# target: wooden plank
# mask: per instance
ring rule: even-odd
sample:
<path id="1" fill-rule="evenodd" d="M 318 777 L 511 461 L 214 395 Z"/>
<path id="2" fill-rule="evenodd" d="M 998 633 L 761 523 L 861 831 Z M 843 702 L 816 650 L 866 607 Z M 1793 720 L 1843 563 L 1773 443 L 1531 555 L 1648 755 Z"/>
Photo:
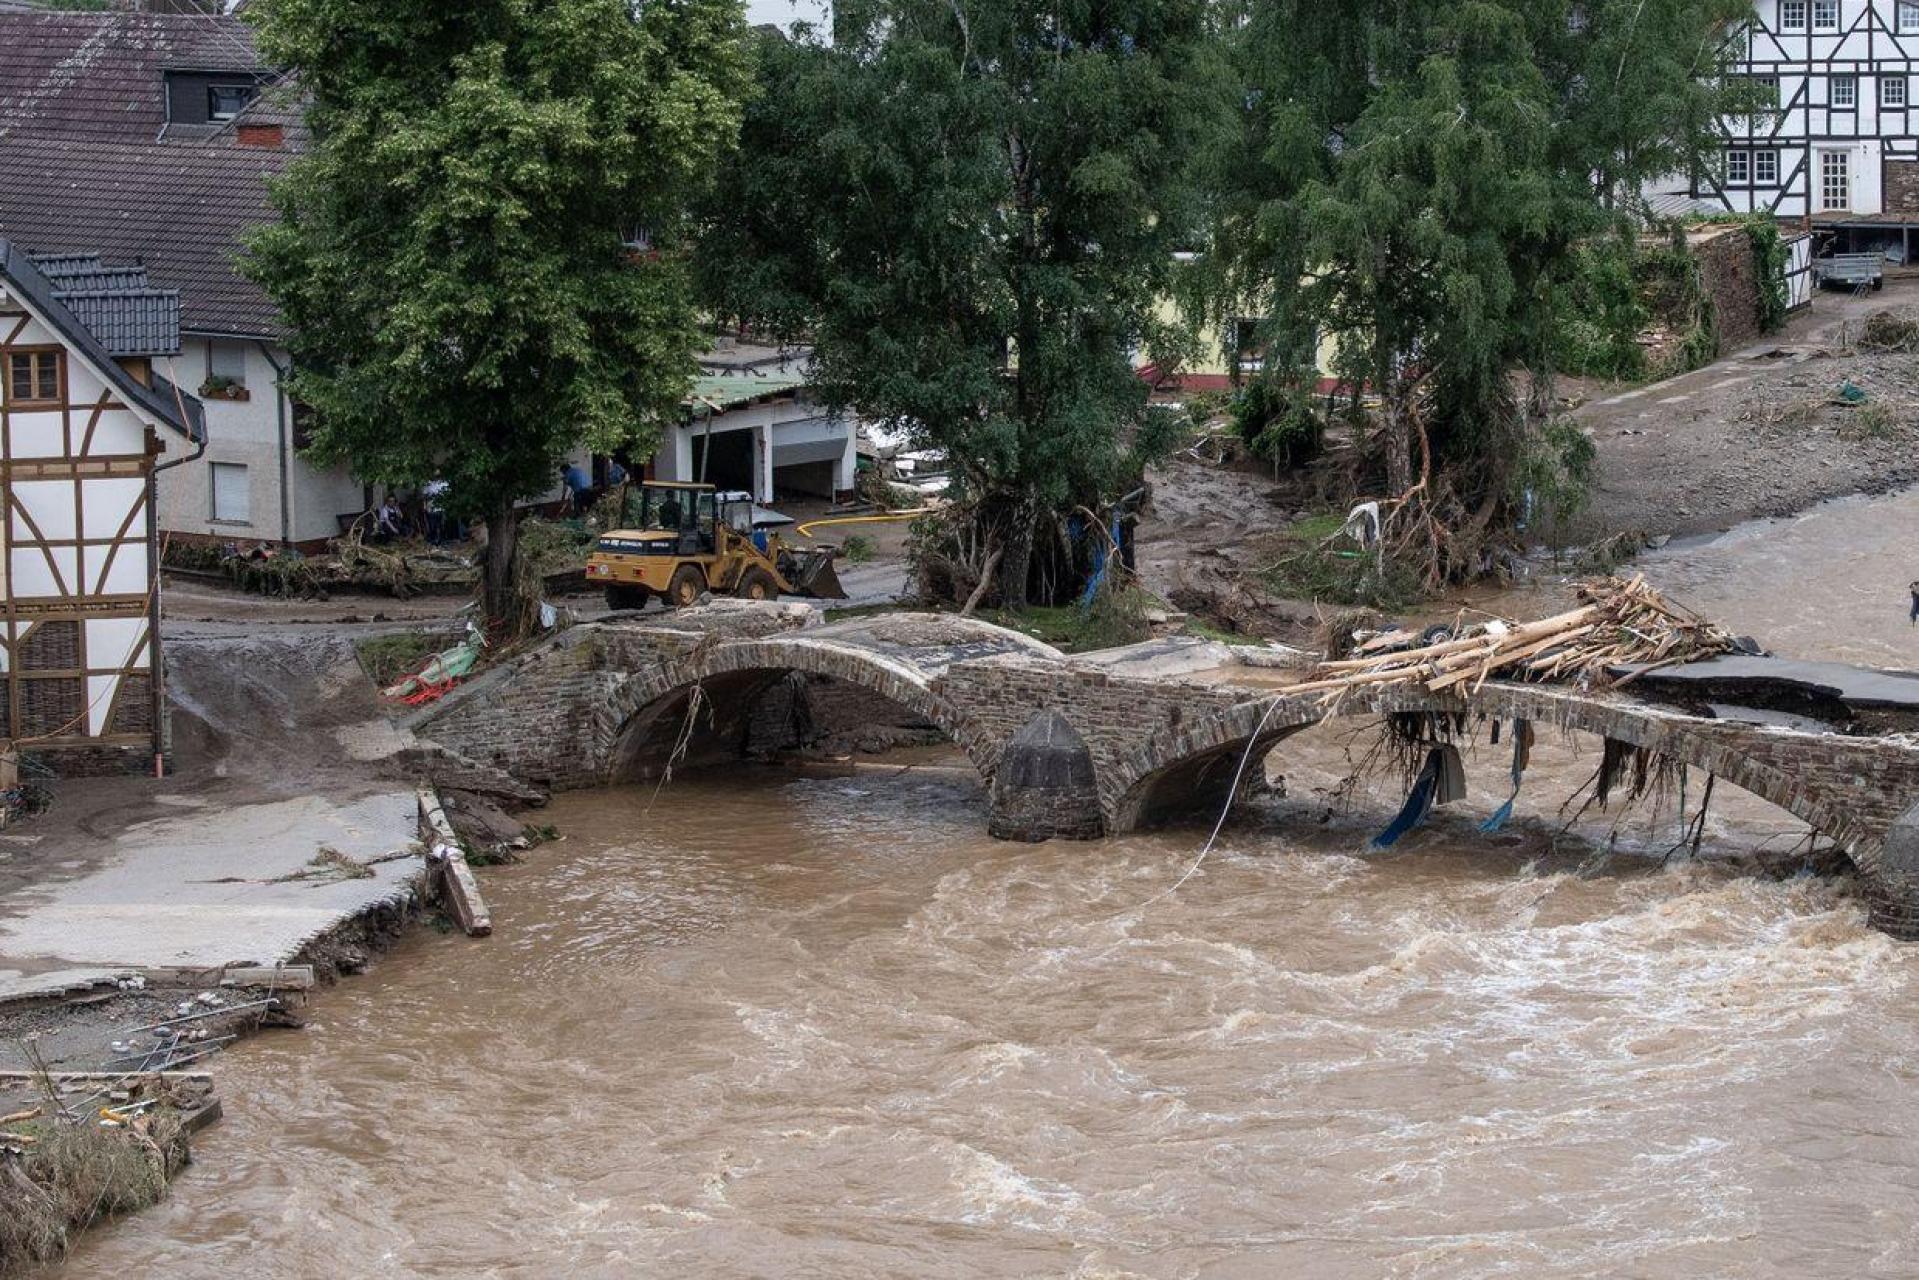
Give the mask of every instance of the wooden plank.
<path id="1" fill-rule="evenodd" d="M 489 910 L 436 790 L 429 787 L 419 791 L 419 817 L 421 838 L 427 844 L 429 864 L 444 902 L 455 921 L 469 937 L 490 936 L 492 925 Z"/>
<path id="2" fill-rule="evenodd" d="M 315 985 L 315 971 L 312 965 L 283 965 L 279 966 L 238 966 L 226 968 L 219 982 L 224 986 L 256 986 L 287 990 L 307 990 Z"/>

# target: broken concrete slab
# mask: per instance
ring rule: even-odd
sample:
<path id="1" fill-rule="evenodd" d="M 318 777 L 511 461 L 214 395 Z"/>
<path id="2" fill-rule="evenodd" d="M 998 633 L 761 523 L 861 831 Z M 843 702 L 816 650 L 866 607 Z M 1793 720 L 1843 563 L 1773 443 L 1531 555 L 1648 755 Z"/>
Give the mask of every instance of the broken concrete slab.
<path id="1" fill-rule="evenodd" d="M 1919 729 L 1919 673 L 1867 669 L 1843 664 L 1740 654 L 1731 654 L 1700 662 L 1642 672 L 1633 679 L 1634 689 L 1651 697 L 1676 702 L 1723 719 L 1736 719 L 1804 729 L 1850 730 L 1861 727 L 1880 732 Z M 1785 719 L 1767 719 L 1765 713 L 1784 715 Z"/>
<path id="2" fill-rule="evenodd" d="M 412 894 L 424 863 L 413 841 L 417 823 L 417 796 L 408 789 L 338 803 L 315 796 L 135 823 L 113 839 L 109 859 L 85 875 L 13 897 L 0 912 L 0 996 L 54 994 L 135 971 L 191 969 L 219 970 L 231 965 L 276 965 L 291 960 L 312 941 L 363 912 Z"/>

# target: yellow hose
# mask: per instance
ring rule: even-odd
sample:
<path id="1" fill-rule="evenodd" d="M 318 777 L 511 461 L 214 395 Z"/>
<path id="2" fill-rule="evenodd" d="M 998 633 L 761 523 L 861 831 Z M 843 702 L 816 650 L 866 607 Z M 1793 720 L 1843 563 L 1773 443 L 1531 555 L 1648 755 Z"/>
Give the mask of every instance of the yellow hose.
<path id="1" fill-rule="evenodd" d="M 933 509 L 921 508 L 908 511 L 897 511 L 865 516 L 832 518 L 813 521 L 797 526 L 795 532 L 798 536 L 811 537 L 814 529 L 831 526 L 900 521 L 914 519 L 929 513 Z"/>

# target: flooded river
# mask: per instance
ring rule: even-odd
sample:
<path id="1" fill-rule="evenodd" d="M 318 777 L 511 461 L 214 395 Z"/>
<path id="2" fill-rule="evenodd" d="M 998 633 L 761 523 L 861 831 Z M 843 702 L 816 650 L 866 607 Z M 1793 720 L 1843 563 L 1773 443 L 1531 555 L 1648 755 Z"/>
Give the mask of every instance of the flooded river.
<path id="1" fill-rule="evenodd" d="M 1086 845 L 1008 846 L 983 837 L 983 797 L 959 775 L 912 772 L 810 780 L 772 772 L 557 798 L 549 816 L 568 838 L 485 878 L 498 933 L 484 942 L 421 931 L 366 975 L 322 995 L 308 1031 L 258 1037 L 220 1062 L 227 1113 L 165 1205 L 85 1240 L 59 1277 L 968 1277 L 1834 1277 L 1919 1275 L 1919 952 L 1876 936 L 1844 884 L 1766 878 L 1729 865 L 1605 855 L 1608 817 L 1556 842 L 1556 807 L 1591 769 L 1595 747 L 1548 743 L 1517 829 L 1482 837 L 1474 822 L 1502 798 L 1498 753 L 1474 761 L 1472 802 L 1386 855 L 1361 851 L 1394 802 L 1389 782 L 1348 810 L 1329 799 L 1354 740 L 1331 728 L 1289 742 L 1274 762 L 1292 797 L 1247 818 L 1175 894 L 1203 833 L 1176 830 Z M 1905 632 L 1799 622 L 1848 572 L 1742 580 L 1704 548 L 1666 554 L 1657 575 L 1691 574 L 1703 603 L 1783 648 L 1884 661 Z M 1710 830 L 1722 852 L 1793 837 L 1792 824 L 1760 805 L 1728 803 Z M 1672 839 L 1672 814 L 1626 823 L 1621 849 L 1655 852 Z M 1905 625 L 1897 559 L 1859 590 Z M 1763 576 L 1778 542 L 1742 558 Z"/>

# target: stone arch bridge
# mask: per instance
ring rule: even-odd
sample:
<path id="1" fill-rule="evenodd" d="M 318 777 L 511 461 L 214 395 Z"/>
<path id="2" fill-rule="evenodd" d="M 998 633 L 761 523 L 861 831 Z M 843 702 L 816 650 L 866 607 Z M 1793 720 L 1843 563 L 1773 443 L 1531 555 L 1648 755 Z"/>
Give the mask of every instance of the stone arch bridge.
<path id="1" fill-rule="evenodd" d="M 410 720 L 410 727 L 446 751 L 541 787 L 576 788 L 654 774 L 671 759 L 691 767 L 782 746 L 795 680 L 826 678 L 867 692 L 937 729 L 960 747 L 993 791 L 993 834 L 1019 839 L 1117 834 L 1173 810 L 1223 801 L 1241 760 L 1323 720 L 1327 710 L 1317 695 L 1274 695 L 1285 674 L 1243 664 L 1227 646 L 1195 641 L 1162 642 L 1071 658 L 1022 634 L 977 621 L 938 615 L 888 614 L 823 625 L 808 606 L 727 602 L 704 609 L 573 628 L 534 652 L 483 674 Z M 1704 713 L 1703 694 L 1650 698 L 1493 681 L 1463 697 L 1399 688 L 1349 694 L 1340 715 L 1435 711 L 1531 722 L 1624 742 L 1723 778 L 1791 813 L 1844 849 L 1868 883 L 1876 925 L 1919 940 L 1919 732 L 1919 678 L 1912 678 L 1913 710 L 1879 714 L 1876 733 L 1854 721 L 1838 733 L 1804 715 L 1769 710 L 1733 720 L 1722 705 Z M 1861 671 L 1864 680 L 1908 679 Z"/>

